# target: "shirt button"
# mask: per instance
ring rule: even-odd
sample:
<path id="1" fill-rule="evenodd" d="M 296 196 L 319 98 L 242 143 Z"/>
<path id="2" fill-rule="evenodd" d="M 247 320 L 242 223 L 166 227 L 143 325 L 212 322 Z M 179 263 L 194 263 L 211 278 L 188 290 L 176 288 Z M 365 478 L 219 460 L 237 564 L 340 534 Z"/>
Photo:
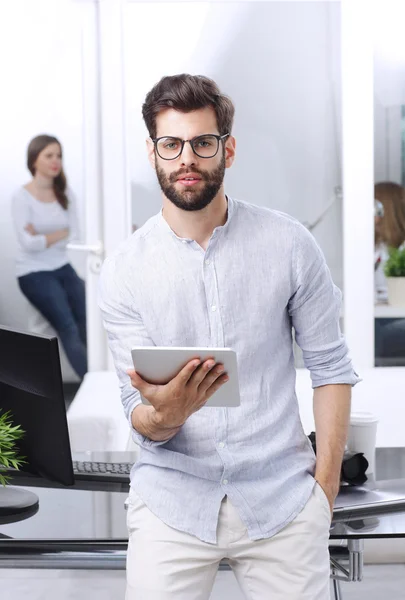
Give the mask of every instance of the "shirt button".
<path id="1" fill-rule="evenodd" d="M 224 448 L 225 446 L 226 445 L 222 442 L 221 442 L 218 444 L 219 448 Z"/>
<path id="2" fill-rule="evenodd" d="M 185 240 L 184 238 L 182 241 L 183 244 L 186 244 L 187 242 L 186 238 Z"/>
<path id="3" fill-rule="evenodd" d="M 218 308 L 214 305 L 213 306 L 212 304 L 211 309 L 214 313 L 217 309 Z"/>
<path id="4" fill-rule="evenodd" d="M 224 485 L 227 485 L 228 484 L 228 480 L 226 479 L 224 479 L 223 482 Z"/>
<path id="5" fill-rule="evenodd" d="M 206 261 L 205 259 L 205 264 L 208 265 L 210 265 L 210 261 L 208 258 Z"/>

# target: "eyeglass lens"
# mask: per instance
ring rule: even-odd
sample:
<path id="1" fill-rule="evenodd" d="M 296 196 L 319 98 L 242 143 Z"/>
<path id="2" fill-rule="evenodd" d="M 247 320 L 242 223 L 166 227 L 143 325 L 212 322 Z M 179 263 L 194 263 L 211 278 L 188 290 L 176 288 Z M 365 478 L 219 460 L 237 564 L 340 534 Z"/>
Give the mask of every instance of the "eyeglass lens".
<path id="1" fill-rule="evenodd" d="M 219 141 L 214 135 L 205 135 L 194 138 L 191 142 L 194 151 L 199 157 L 206 158 L 211 158 L 217 153 Z M 174 137 L 166 137 L 158 140 L 157 147 L 158 154 L 164 159 L 172 159 L 176 158 L 180 155 L 182 148 L 182 140 Z"/>

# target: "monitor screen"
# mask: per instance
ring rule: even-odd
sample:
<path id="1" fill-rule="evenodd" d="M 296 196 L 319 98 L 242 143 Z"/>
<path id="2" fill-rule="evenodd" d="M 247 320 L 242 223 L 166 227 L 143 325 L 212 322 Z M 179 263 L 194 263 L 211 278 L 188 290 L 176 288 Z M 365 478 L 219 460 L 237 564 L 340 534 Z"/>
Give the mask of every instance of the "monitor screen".
<path id="1" fill-rule="evenodd" d="M 25 457 L 26 463 L 19 469 L 65 485 L 73 485 L 74 477 L 64 397 L 57 337 L 53 337 L 16 331 L 2 326 L 0 332 L 0 412 L 10 411 L 13 424 L 20 425 L 25 432 L 23 438 L 18 441 L 19 454 Z"/>

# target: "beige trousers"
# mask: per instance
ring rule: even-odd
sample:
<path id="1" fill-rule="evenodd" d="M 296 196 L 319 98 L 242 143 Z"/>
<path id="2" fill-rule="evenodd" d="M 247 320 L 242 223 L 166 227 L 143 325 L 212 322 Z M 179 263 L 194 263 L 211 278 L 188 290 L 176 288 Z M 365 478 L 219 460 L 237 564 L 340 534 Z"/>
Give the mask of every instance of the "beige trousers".
<path id="1" fill-rule="evenodd" d="M 328 545 L 330 521 L 330 511 L 327 499 L 319 484 L 315 484 L 311 497 L 302 511 L 293 521 L 273 537 L 256 541 L 249 540 L 246 528 L 227 496 L 222 502 L 219 515 L 216 545 L 206 543 L 191 535 L 169 527 L 154 515 L 134 492 L 130 493 L 127 518 L 129 537 L 127 560 L 127 583 L 126 600 L 209 600 L 219 563 L 224 557 L 228 561 L 247 600 L 330 600 L 329 583 L 330 571 Z"/>

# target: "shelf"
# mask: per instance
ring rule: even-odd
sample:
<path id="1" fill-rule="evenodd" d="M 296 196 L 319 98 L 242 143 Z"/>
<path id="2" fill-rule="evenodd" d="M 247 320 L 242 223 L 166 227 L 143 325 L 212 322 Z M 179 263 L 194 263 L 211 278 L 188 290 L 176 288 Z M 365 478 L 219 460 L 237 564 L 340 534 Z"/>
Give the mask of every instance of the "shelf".
<path id="1" fill-rule="evenodd" d="M 405 318 L 405 306 L 401 307 L 391 306 L 388 304 L 376 304 L 374 312 L 375 318 Z"/>

